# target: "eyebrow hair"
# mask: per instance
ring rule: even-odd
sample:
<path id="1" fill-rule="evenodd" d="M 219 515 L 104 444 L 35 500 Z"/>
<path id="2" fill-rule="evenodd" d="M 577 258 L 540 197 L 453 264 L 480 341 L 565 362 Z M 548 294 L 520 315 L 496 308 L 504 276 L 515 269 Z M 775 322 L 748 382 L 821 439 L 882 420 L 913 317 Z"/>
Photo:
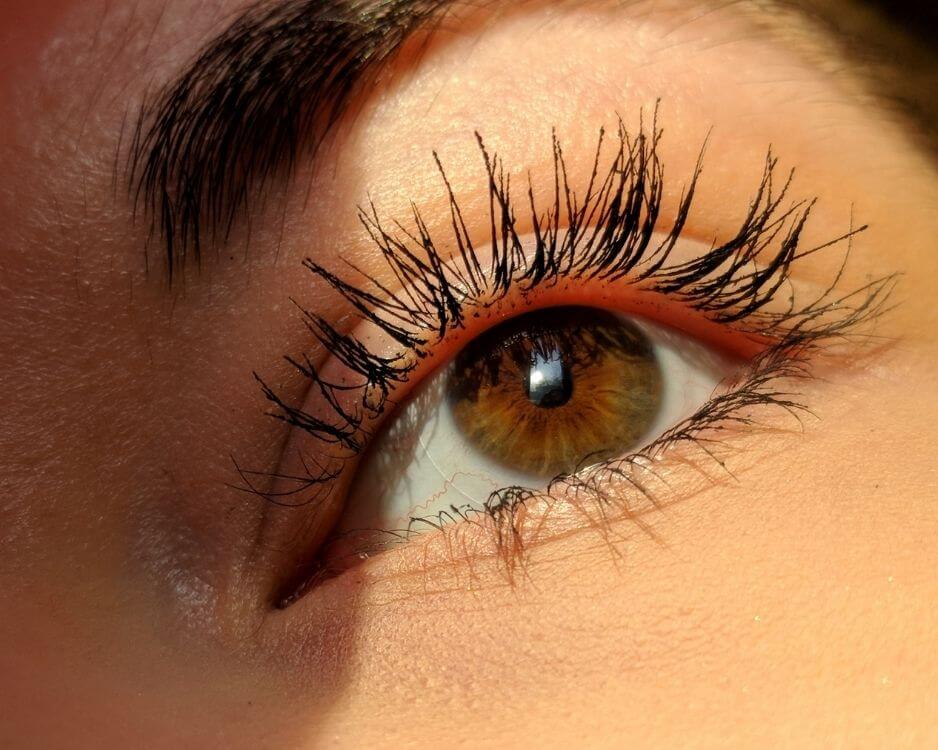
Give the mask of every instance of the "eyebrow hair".
<path id="1" fill-rule="evenodd" d="M 433 28 L 459 0 L 260 0 L 212 40 L 175 81 L 142 104 L 129 148 L 128 176 L 135 213 L 142 209 L 150 221 L 150 236 L 162 240 L 169 283 L 190 258 L 199 265 L 204 245 L 210 240 L 224 242 L 253 199 L 277 178 L 290 180 L 302 158 L 315 156 L 322 142 L 364 82 L 382 68 L 417 30 Z M 903 13 L 886 0 L 768 0 L 770 4 L 789 5 L 830 26 L 831 35 L 844 40 L 844 54 L 864 57 L 867 65 L 884 59 L 893 63 L 873 72 L 884 80 L 888 98 L 917 122 L 924 133 L 935 140 L 935 105 L 930 94 L 918 97 L 921 82 L 913 80 L 910 93 L 891 72 L 908 74 L 904 44 L 916 35 L 924 38 L 925 64 L 918 47 L 914 63 L 925 69 L 925 89 L 934 74 L 933 36 L 935 12 L 912 2 Z M 865 23 L 844 28 L 843 7 L 873 9 L 878 5 L 897 15 L 890 28 L 901 28 L 904 20 L 911 31 L 894 38 L 882 30 L 883 13 L 863 17 Z M 871 40 L 882 42 L 880 47 L 870 47 Z"/>
<path id="2" fill-rule="evenodd" d="M 301 156 L 315 153 L 326 134 L 344 112 L 355 89 L 371 73 L 381 67 L 416 30 L 432 24 L 455 0 L 283 0 L 253 5 L 217 36 L 168 88 L 141 107 L 130 148 L 129 178 L 135 209 L 143 205 L 152 222 L 151 234 L 159 234 L 165 246 L 167 269 L 170 280 L 191 254 L 199 263 L 206 236 L 225 239 L 252 195 L 276 177 L 291 177 Z"/>

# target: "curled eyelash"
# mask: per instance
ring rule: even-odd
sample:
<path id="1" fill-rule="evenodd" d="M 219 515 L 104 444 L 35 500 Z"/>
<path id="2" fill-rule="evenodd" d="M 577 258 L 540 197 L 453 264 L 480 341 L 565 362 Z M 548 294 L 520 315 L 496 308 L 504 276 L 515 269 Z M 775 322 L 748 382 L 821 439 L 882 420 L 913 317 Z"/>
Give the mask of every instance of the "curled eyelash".
<path id="1" fill-rule="evenodd" d="M 304 376 L 328 408 L 314 415 L 290 404 L 255 373 L 274 417 L 306 432 L 324 446 L 323 457 L 306 462 L 306 476 L 285 478 L 295 485 L 273 498 L 255 488 L 258 474 L 238 469 L 247 488 L 279 504 L 298 506 L 323 500 L 347 457 L 360 454 L 370 441 L 369 426 L 389 408 L 394 392 L 453 330 L 465 328 L 470 318 L 513 295 L 521 296 L 564 282 L 626 282 L 643 291 L 666 295 L 707 319 L 767 344 L 753 363 L 748 382 L 716 398 L 638 453 L 555 479 L 545 491 L 512 486 L 496 492 L 478 506 L 453 507 L 432 519 L 414 519 L 407 530 L 389 533 L 406 536 L 454 520 L 470 520 L 482 516 L 494 523 L 498 548 L 519 551 L 522 539 L 516 523 L 519 509 L 535 498 L 545 498 L 561 483 L 603 498 L 603 482 L 612 478 L 626 481 L 643 494 L 636 467 L 652 463 L 668 446 L 689 441 L 705 449 L 728 425 L 750 423 L 750 407 L 772 405 L 794 412 L 802 410 L 794 394 L 778 389 L 781 381 L 808 377 L 806 358 L 821 344 L 843 337 L 884 311 L 896 277 L 885 276 L 847 294 L 837 293 L 853 237 L 867 228 L 862 225 L 820 245 L 803 246 L 802 235 L 816 201 L 788 199 L 794 170 L 778 180 L 776 157 L 768 151 L 760 183 L 734 236 L 699 257 L 681 260 L 672 252 L 690 216 L 703 166 L 706 143 L 681 196 L 668 232 L 658 234 L 664 191 L 664 170 L 658 154 L 662 134 L 656 114 L 649 129 L 642 122 L 633 136 L 619 120 L 610 159 L 607 132 L 601 129 L 590 174 L 581 191 L 571 184 L 561 142 L 552 137 L 554 195 L 545 210 L 537 207 L 530 177 L 523 202 L 517 203 L 504 162 L 476 135 L 488 182 L 489 236 L 482 245 L 474 242 L 440 158 L 434 155 L 449 206 L 451 230 L 441 246 L 415 205 L 409 224 L 382 221 L 373 202 L 358 215 L 398 287 L 395 291 L 349 263 L 358 284 L 307 257 L 305 267 L 341 295 L 359 315 L 400 348 L 394 355 L 374 353 L 355 334 L 341 332 L 319 313 L 299 307 L 310 333 L 352 376 L 342 383 L 328 382 L 308 357 L 286 359 Z M 847 246 L 842 267 L 829 286 L 808 303 L 796 303 L 793 293 L 786 307 L 770 306 L 787 290 L 793 262 L 840 243 Z M 526 210 L 535 244 L 531 253 L 523 250 L 518 213 Z"/>

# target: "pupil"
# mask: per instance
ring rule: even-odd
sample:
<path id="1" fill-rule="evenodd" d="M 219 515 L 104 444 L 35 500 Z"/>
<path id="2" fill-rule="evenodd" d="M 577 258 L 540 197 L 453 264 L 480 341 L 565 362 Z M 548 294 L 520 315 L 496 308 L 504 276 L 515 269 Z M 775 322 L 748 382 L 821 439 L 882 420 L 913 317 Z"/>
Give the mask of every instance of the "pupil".
<path id="1" fill-rule="evenodd" d="M 531 364 L 525 375 L 525 389 L 528 399 L 536 406 L 547 409 L 563 406 L 569 401 L 573 394 L 573 383 L 570 369 L 563 360 L 561 353 L 555 348 L 548 353 L 532 352 Z"/>

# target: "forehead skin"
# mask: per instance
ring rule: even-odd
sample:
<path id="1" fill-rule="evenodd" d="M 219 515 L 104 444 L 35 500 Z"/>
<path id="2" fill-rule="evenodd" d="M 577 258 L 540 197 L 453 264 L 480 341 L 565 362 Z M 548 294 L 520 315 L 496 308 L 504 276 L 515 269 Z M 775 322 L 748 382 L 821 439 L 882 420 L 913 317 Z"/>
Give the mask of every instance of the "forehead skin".
<path id="1" fill-rule="evenodd" d="M 19 30 L 0 50 L 0 447 L 0 684 L 6 697 L 0 744 L 60 746 L 439 746 L 804 745 L 934 745 L 938 570 L 935 441 L 938 418 L 934 285 L 938 279 L 938 178 L 901 121 L 866 93 L 829 41 L 791 15 L 770 15 L 745 4 L 637 3 L 624 8 L 544 4 L 452 17 L 426 45 L 413 45 L 338 125 L 316 165 L 304 164 L 294 186 L 272 194 L 268 207 L 168 292 L 157 271 L 159 255 L 115 171 L 131 120 L 148 87 L 163 86 L 243 4 L 193 1 L 6 3 L 0 28 Z M 448 221 L 431 152 L 438 150 L 474 231 L 484 233 L 485 194 L 473 131 L 479 130 L 516 175 L 532 174 L 536 193 L 547 193 L 553 128 L 576 176 L 589 168 L 598 129 L 651 111 L 660 97 L 669 196 L 675 199 L 709 131 L 705 179 L 688 233 L 705 241 L 731 231 L 748 206 L 768 145 L 797 173 L 796 194 L 820 199 L 807 242 L 841 235 L 855 219 L 872 227 L 856 240 L 846 285 L 895 271 L 904 273 L 893 310 L 877 330 L 888 344 L 856 365 L 832 363 L 804 395 L 814 415 L 800 431 L 781 417 L 734 456 L 734 478 L 674 475 L 675 504 L 649 517 L 656 539 L 622 521 L 606 539 L 585 531 L 533 550 L 524 581 L 511 585 L 483 563 L 456 562 L 420 573 L 420 542 L 373 560 L 361 574 L 316 592 L 285 612 L 270 612 L 260 595 L 278 573 L 254 547 L 267 509 L 230 489 L 233 455 L 253 466 L 275 466 L 286 434 L 269 418 L 251 372 L 256 369 L 300 392 L 281 356 L 309 345 L 289 298 L 348 312 L 300 268 L 307 254 L 328 265 L 343 257 L 380 272 L 354 211 L 370 195 L 385 215 L 406 218 L 413 200 L 436 232 Z M 836 263 L 819 257 L 796 272 L 806 281 L 824 282 Z"/>

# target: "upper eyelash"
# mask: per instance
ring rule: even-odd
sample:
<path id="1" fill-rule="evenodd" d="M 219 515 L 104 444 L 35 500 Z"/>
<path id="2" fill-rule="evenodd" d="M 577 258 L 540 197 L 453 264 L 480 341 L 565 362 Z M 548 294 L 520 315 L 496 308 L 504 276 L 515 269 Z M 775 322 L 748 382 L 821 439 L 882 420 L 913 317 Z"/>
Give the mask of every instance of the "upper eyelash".
<path id="1" fill-rule="evenodd" d="M 673 262 L 670 255 L 688 220 L 702 168 L 704 147 L 682 196 L 672 226 L 659 242 L 653 242 L 661 211 L 664 171 L 657 154 L 661 135 L 656 114 L 648 133 L 642 124 L 633 138 L 620 120 L 617 149 L 606 172 L 600 171 L 606 137 L 601 129 L 592 170 L 581 200 L 570 185 L 561 143 L 553 137 L 554 193 L 552 204 L 543 214 L 537 209 L 530 184 L 526 200 L 537 244 L 530 255 L 522 251 L 510 181 L 497 155 L 490 155 L 477 133 L 478 145 L 488 173 L 491 241 L 484 248 L 492 257 L 492 264 L 482 264 L 479 247 L 473 243 L 443 165 L 434 153 L 449 203 L 455 252 L 450 260 L 443 256 L 416 206 L 413 210 L 413 231 L 396 222 L 392 233 L 381 221 L 373 203 L 359 216 L 401 289 L 394 292 L 353 266 L 371 289 L 359 287 L 307 257 L 303 265 L 342 295 L 363 318 L 399 344 L 401 351 L 388 357 L 371 351 L 352 333 L 339 332 L 322 314 L 300 307 L 308 329 L 330 354 L 361 379 L 358 386 L 327 382 L 308 358 L 286 357 L 328 404 L 331 418 L 322 418 L 287 403 L 256 373 L 265 397 L 276 406 L 272 416 L 305 431 L 326 445 L 336 445 L 353 455 L 362 451 L 368 439 L 367 423 L 383 413 L 395 387 L 407 381 L 415 366 L 453 329 L 463 327 L 470 311 L 492 306 L 513 292 L 523 294 L 564 279 L 612 281 L 624 279 L 646 290 L 666 294 L 714 322 L 733 325 L 740 332 L 760 336 L 804 352 L 817 343 L 843 333 L 880 311 L 895 279 L 885 276 L 847 295 L 835 295 L 840 273 L 826 290 L 807 304 L 774 312 L 765 308 L 789 279 L 792 264 L 799 258 L 850 239 L 867 228 L 859 227 L 821 245 L 801 248 L 801 234 L 816 201 L 798 200 L 783 208 L 795 172 L 789 172 L 779 190 L 775 186 L 776 159 L 769 151 L 761 180 L 745 217 L 734 237 L 700 257 Z M 290 478 L 298 484 L 292 496 L 331 482 L 339 471 L 334 461 L 325 466 L 316 460 L 308 476 Z M 353 408 L 344 405 L 349 390 L 360 394 Z M 239 470 L 246 483 L 254 473 Z"/>

